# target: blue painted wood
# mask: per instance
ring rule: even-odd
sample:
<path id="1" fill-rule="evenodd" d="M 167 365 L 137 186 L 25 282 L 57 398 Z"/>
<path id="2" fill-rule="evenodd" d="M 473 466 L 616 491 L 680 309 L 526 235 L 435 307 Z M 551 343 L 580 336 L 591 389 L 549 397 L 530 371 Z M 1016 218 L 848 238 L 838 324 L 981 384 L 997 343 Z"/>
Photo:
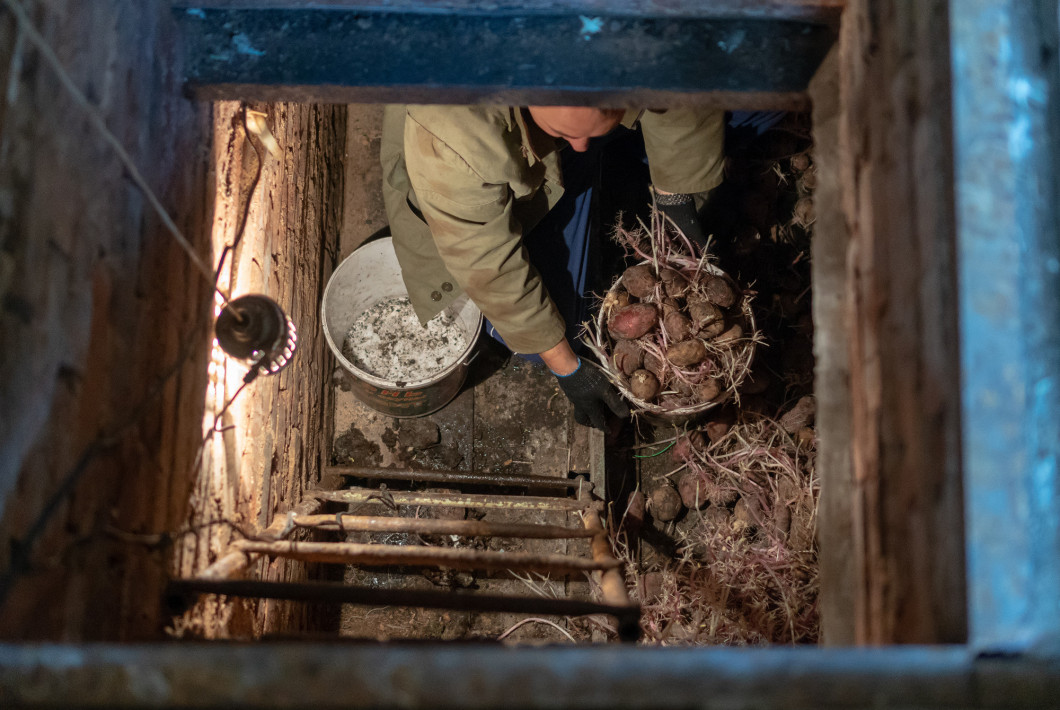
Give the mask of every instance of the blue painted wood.
<path id="1" fill-rule="evenodd" d="M 1024 647 L 1046 637 L 1060 638 L 1060 293 L 1060 231 L 1058 223 L 1060 152 L 1060 83 L 1057 56 L 1058 4 L 1056 0 L 953 0 L 951 18 L 961 335 L 963 460 L 966 507 L 970 642 L 975 647 Z"/>
<path id="2" fill-rule="evenodd" d="M 670 708 L 774 708 L 818 710 L 824 708 L 1054 708 L 1060 693 L 1060 665 L 1054 660 L 1026 658 L 982 658 L 963 647 L 902 646 L 883 649 L 743 648 L 670 649 L 608 646 L 587 647 L 507 648 L 497 644 L 208 643 L 190 641 L 166 644 L 0 645 L 0 697 L 7 707 L 381 708 L 641 708 L 655 710 Z"/>
<path id="3" fill-rule="evenodd" d="M 187 85 L 203 98 L 276 98 L 320 100 L 356 99 L 370 89 L 383 96 L 416 90 L 434 93 L 436 101 L 491 98 L 517 89 L 529 97 L 588 92 L 592 94 L 646 90 L 676 92 L 802 92 L 836 37 L 835 27 L 811 21 L 704 17 L 584 15 L 573 9 L 537 12 L 362 8 L 240 9 L 183 7 L 174 9 L 187 59 Z"/>

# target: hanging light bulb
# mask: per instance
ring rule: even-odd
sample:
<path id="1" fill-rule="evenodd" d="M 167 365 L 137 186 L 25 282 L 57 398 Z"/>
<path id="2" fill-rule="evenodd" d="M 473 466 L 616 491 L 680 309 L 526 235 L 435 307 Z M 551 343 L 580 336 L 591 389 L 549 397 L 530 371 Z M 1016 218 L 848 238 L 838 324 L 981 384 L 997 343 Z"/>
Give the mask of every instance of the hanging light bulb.
<path id="1" fill-rule="evenodd" d="M 250 368 L 243 382 L 249 382 L 258 376 L 276 374 L 290 362 L 297 348 L 297 334 L 294 324 L 275 301 L 265 295 L 253 294 L 233 299 L 226 304 L 216 321 L 215 332 L 219 346 L 230 357 L 246 363 Z"/>

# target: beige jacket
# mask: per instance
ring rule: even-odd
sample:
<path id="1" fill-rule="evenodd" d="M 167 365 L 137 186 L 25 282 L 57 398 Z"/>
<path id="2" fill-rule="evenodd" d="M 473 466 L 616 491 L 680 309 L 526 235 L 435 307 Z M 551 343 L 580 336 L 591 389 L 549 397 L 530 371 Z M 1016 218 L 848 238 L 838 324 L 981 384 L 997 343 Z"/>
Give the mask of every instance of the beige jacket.
<path id="1" fill-rule="evenodd" d="M 466 291 L 515 353 L 538 353 L 555 346 L 564 336 L 565 324 L 528 259 L 522 240 L 564 194 L 557 140 L 537 128 L 524 108 L 496 106 L 426 106 L 389 106 L 385 109 L 381 151 L 384 183 L 383 194 L 395 248 L 410 299 L 420 319 L 425 323 Z M 647 111 L 640 118 L 653 184 L 666 192 L 695 193 L 707 191 L 721 182 L 723 162 L 723 112 L 695 112 L 689 109 L 672 109 L 663 113 Z"/>

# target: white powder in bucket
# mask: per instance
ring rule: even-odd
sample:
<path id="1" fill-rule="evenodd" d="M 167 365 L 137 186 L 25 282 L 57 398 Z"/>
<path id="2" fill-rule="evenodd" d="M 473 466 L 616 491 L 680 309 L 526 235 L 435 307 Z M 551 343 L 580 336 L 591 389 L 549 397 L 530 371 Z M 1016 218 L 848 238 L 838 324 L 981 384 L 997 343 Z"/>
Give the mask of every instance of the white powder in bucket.
<path id="1" fill-rule="evenodd" d="M 467 347 L 467 337 L 456 316 L 444 311 L 427 323 L 426 327 L 421 325 L 407 296 L 384 299 L 362 313 L 347 332 L 342 349 L 343 356 L 358 368 L 377 377 L 394 382 L 411 382 L 427 379 L 457 362 Z"/>

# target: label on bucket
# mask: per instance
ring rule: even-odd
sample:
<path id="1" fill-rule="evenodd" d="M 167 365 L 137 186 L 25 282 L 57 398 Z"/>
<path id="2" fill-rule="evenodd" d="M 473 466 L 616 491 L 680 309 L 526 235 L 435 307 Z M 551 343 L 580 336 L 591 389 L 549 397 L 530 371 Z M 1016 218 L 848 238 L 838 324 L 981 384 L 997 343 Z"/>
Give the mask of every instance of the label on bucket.
<path id="1" fill-rule="evenodd" d="M 377 389 L 378 395 L 392 400 L 420 401 L 426 397 L 426 393 L 422 390 L 397 390 Z"/>
<path id="2" fill-rule="evenodd" d="M 399 388 L 380 388 L 359 379 L 354 381 L 354 393 L 360 400 L 373 409 L 387 415 L 397 417 L 414 417 L 429 414 L 439 409 L 446 404 L 457 394 L 465 379 L 467 367 L 461 366 L 436 383 L 423 387 L 403 389 Z"/>

